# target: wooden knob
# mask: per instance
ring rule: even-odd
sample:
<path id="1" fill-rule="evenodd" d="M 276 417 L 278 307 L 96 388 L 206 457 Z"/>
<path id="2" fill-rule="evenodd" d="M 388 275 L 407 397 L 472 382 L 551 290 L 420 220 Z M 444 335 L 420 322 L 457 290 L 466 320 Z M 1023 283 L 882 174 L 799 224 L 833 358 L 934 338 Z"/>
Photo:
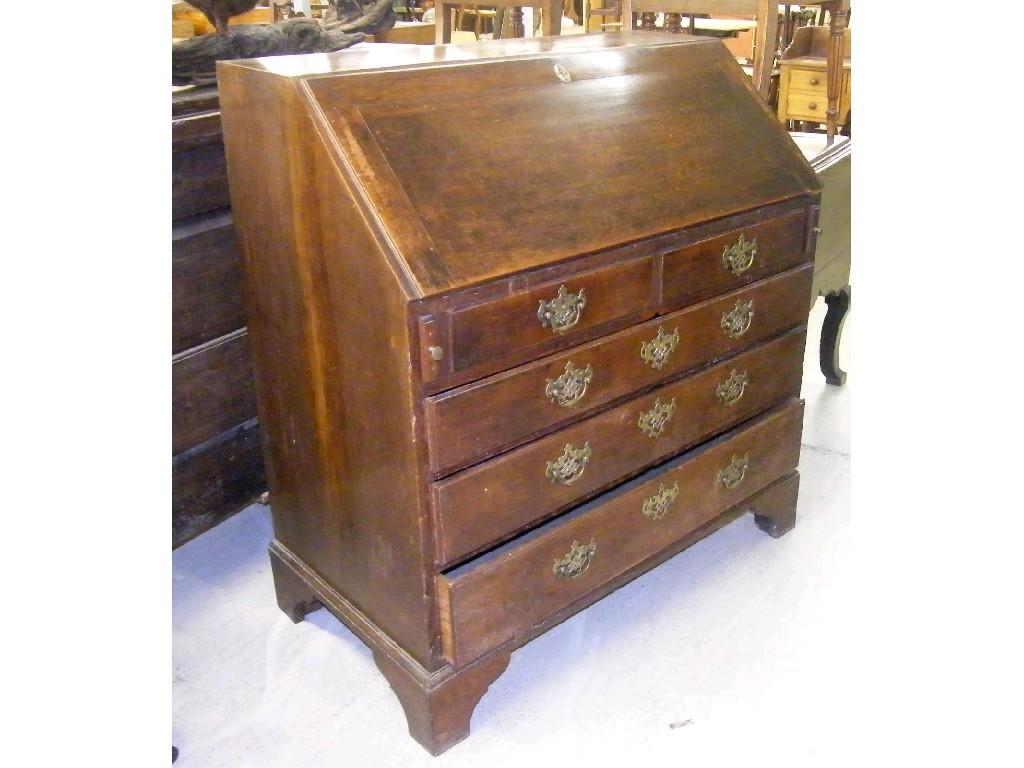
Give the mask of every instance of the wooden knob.
<path id="1" fill-rule="evenodd" d="M 819 81 L 816 77 L 812 77 L 809 82 L 812 85 L 816 85 L 820 82 Z"/>
<path id="2" fill-rule="evenodd" d="M 815 102 L 811 102 L 810 104 L 809 102 L 808 108 L 811 110 L 815 110 L 819 107 L 818 106 Z"/>

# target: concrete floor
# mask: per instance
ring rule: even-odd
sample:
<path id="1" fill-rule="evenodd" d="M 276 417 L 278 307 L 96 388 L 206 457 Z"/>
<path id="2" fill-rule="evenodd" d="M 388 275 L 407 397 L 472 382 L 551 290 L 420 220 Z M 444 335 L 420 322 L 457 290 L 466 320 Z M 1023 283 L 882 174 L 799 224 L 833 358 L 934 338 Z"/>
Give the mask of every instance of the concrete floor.
<path id="1" fill-rule="evenodd" d="M 473 717 L 471 737 L 434 759 L 408 736 L 403 711 L 362 643 L 323 609 L 295 626 L 276 607 L 266 549 L 271 533 L 268 508 L 253 506 L 175 551 L 173 558 L 173 744 L 180 749 L 179 768 L 297 768 L 403 766 L 495 768 L 507 765 L 734 765 L 755 758 L 760 765 L 841 764 L 848 753 L 850 723 L 840 714 L 850 681 L 846 592 L 850 515 L 850 391 L 859 374 L 854 366 L 844 389 L 827 386 L 817 367 L 817 343 L 825 306 L 820 300 L 810 319 L 803 396 L 807 399 L 797 528 L 779 541 L 758 532 L 750 515 L 742 518 L 515 652 L 509 667 L 484 696 Z M 850 347 L 848 320 L 842 352 Z"/>

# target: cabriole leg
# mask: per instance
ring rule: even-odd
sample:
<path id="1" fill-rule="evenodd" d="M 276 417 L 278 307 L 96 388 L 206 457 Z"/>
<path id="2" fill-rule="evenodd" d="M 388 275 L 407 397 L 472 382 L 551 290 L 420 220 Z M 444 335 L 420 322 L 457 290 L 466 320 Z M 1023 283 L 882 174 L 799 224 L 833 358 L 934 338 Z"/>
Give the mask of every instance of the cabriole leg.
<path id="1" fill-rule="evenodd" d="M 851 287 L 847 285 L 838 291 L 824 296 L 828 309 L 823 323 L 820 342 L 820 366 L 828 384 L 839 386 L 844 385 L 847 374 L 839 368 L 838 355 L 843 325 L 851 304 Z"/>
<path id="2" fill-rule="evenodd" d="M 411 736 L 433 755 L 440 754 L 469 735 L 471 717 L 476 706 L 493 681 L 503 673 L 510 661 L 510 653 L 495 654 L 457 672 L 438 683 L 422 682 L 380 650 L 373 650 L 374 660 L 396 694 L 405 712 Z"/>
<path id="3" fill-rule="evenodd" d="M 762 531 L 777 539 L 794 528 L 796 519 L 796 511 L 799 483 L 799 473 L 794 473 L 778 481 L 761 492 L 754 500 L 752 504 L 756 524 Z"/>

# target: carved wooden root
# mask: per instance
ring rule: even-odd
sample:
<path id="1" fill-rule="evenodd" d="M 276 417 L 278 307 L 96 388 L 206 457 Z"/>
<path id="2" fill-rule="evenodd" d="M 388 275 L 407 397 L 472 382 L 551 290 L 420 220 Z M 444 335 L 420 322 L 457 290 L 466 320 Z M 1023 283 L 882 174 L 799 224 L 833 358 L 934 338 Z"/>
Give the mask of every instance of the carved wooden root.
<path id="1" fill-rule="evenodd" d="M 823 324 L 820 340 L 819 355 L 820 368 L 825 377 L 828 384 L 841 386 L 845 383 L 847 375 L 839 366 L 838 357 L 843 325 L 851 304 L 851 286 L 846 286 L 838 291 L 824 296 L 828 308 Z"/>
<path id="2" fill-rule="evenodd" d="M 489 687 L 506 669 L 510 659 L 510 653 L 494 654 L 454 673 L 449 677 L 435 684 L 418 679 L 384 653 L 375 649 L 373 653 L 374 660 L 396 694 L 406 714 L 410 735 L 433 755 L 438 755 L 465 738 L 469 733 L 471 716 L 477 704 Z"/>
<path id="3" fill-rule="evenodd" d="M 307 584 L 271 549 L 269 553 L 278 605 L 294 624 L 301 622 L 306 615 L 320 608 L 321 604 Z"/>
<path id="4" fill-rule="evenodd" d="M 215 83 L 216 79 L 216 61 L 293 54 L 330 52 L 343 49 L 365 40 L 367 35 L 381 32 L 391 28 L 396 22 L 391 0 L 378 0 L 359 17 L 323 24 L 314 19 L 296 18 L 270 24 L 238 25 L 231 27 L 226 34 L 209 34 L 177 42 L 172 46 L 172 80 L 175 85 Z"/>
<path id="5" fill-rule="evenodd" d="M 796 519 L 796 511 L 799 483 L 799 474 L 794 472 L 760 492 L 752 504 L 756 523 L 759 528 L 774 538 L 778 538 L 794 528 Z"/>

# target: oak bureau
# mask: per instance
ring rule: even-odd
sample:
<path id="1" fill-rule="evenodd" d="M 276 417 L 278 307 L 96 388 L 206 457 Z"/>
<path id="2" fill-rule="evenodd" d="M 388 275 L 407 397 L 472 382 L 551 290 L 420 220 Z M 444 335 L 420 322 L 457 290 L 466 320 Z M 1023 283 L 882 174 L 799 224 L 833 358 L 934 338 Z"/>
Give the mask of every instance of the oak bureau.
<path id="1" fill-rule="evenodd" d="M 220 63 L 219 80 L 233 209 L 247 275 L 250 335 L 275 534 L 270 553 L 279 606 L 295 621 L 323 605 L 362 639 L 403 705 L 412 737 L 437 754 L 466 736 L 474 707 L 516 648 L 747 511 L 766 532 L 778 537 L 794 525 L 802 413 L 800 388 L 819 189 L 814 173 L 719 40 L 628 33 L 494 42 L 470 46 L 362 46 L 336 54 Z M 582 153 L 581 137 L 601 151 Z"/>

